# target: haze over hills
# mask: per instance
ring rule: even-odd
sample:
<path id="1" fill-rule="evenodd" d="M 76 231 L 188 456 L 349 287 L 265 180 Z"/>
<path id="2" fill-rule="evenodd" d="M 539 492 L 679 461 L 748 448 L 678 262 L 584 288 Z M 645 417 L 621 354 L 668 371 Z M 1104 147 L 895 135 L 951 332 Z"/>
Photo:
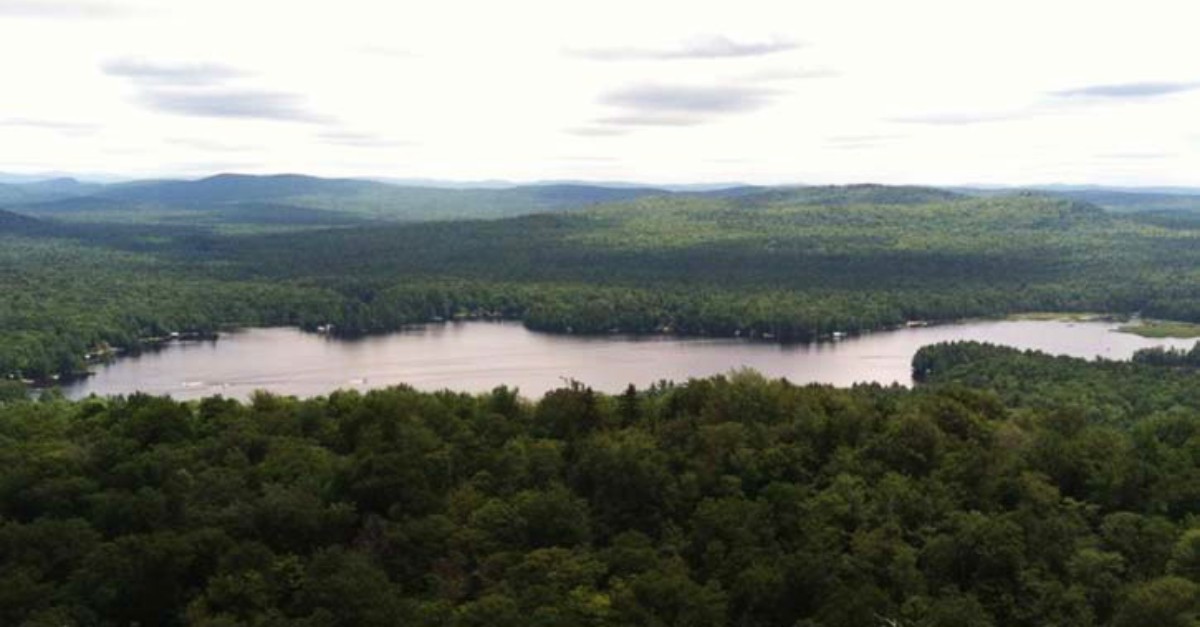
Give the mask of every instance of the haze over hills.
<path id="1" fill-rule="evenodd" d="M 0 206 L 35 202 L 39 202 L 84 196 L 99 192 L 105 186 L 97 183 L 86 183 L 70 177 L 44 179 L 19 183 L 0 183 Z"/>
<path id="2" fill-rule="evenodd" d="M 496 188 L 460 189 L 402 186 L 361 179 L 332 179 L 290 174 L 264 176 L 221 174 L 197 180 L 151 180 L 102 185 L 55 183 L 36 183 L 0 186 L 0 205 L 27 214 L 71 221 L 215 224 L 229 221 L 252 224 L 276 225 L 293 221 L 328 225 L 360 223 L 364 220 L 411 221 L 442 219 L 496 218 L 531 213 L 572 209 L 600 203 L 623 201 L 670 192 L 648 187 L 623 188 L 570 184 L 554 184 Z"/>
<path id="3" fill-rule="evenodd" d="M 1096 188 L 1086 189 L 1052 189 L 1046 191 L 1057 195 L 1095 204 L 1102 207 L 1116 211 L 1200 211 L 1200 190 L 1178 191 L 1162 191 Z"/>
<path id="4" fill-rule="evenodd" d="M 577 178 L 524 180 L 496 179 L 448 179 L 421 177 L 377 176 L 329 177 L 299 173 L 251 174 L 232 172 L 216 172 L 210 175 L 197 177 L 143 177 L 105 173 L 56 172 L 24 173 L 0 172 L 0 186 L 40 186 L 46 184 L 93 187 L 151 183 L 192 183 L 220 177 L 238 177 L 281 180 L 290 177 L 328 181 L 348 181 L 373 182 L 393 186 L 414 188 L 496 190 L 533 187 L 568 186 L 607 188 L 652 189 L 674 192 L 708 192 L 741 188 L 794 187 L 821 186 L 825 183 L 799 181 L 772 183 L 751 183 L 735 180 L 704 181 L 667 183 L 663 182 L 611 179 L 589 179 Z M 1033 190 L 1060 193 L 1091 193 L 1110 192 L 1140 195 L 1164 194 L 1169 195 L 1200 196 L 1200 186 L 1145 185 L 1141 186 L 1067 183 L 1025 184 L 1015 182 L 1010 184 L 940 183 L 927 186 L 972 193 L 997 193 L 1021 190 Z M 890 187 L 902 187 L 906 184 L 878 183 Z M 870 184 L 866 181 L 860 183 L 840 183 L 836 185 Z"/>
<path id="5" fill-rule="evenodd" d="M 0 233 L 27 232 L 42 225 L 40 221 L 30 217 L 7 211 L 0 210 Z"/>
<path id="6" fill-rule="evenodd" d="M 454 180 L 422 178 L 367 177 L 362 180 L 370 180 L 393 185 L 412 187 L 424 187 L 450 189 L 503 189 L 519 187 L 568 185 L 573 186 L 644 189 L 649 188 L 675 192 L 703 192 L 752 187 L 764 187 L 761 185 L 752 185 L 744 182 L 732 181 L 697 183 L 651 183 L 616 180 L 562 179 L 552 179 L 528 181 L 515 181 L 500 179 L 476 180 Z"/>
<path id="7" fill-rule="evenodd" d="M 117 183 L 86 182 L 69 177 L 0 184 L 0 207 L 21 214 L 68 222 L 185 225 L 242 230 L 284 230 L 334 226 L 350 226 L 370 221 L 419 222 L 434 220 L 493 219 L 538 213 L 576 210 L 595 205 L 629 201 L 652 196 L 694 196 L 718 198 L 745 198 L 751 203 L 769 199 L 828 204 L 891 203 L 907 197 L 907 202 L 934 202 L 962 195 L 989 196 L 1036 192 L 1089 203 L 1115 211 L 1200 212 L 1200 191 L 1186 188 L 1111 188 L 1092 186 L 1051 186 L 1047 188 L 1002 188 L 890 186 L 867 184 L 843 186 L 758 186 L 733 183 L 653 186 L 615 181 L 603 182 L 564 181 L 524 184 L 497 181 L 455 182 L 399 179 L 386 181 L 352 178 L 326 178 L 297 174 L 257 175 L 226 173 L 198 179 L 137 180 Z"/>

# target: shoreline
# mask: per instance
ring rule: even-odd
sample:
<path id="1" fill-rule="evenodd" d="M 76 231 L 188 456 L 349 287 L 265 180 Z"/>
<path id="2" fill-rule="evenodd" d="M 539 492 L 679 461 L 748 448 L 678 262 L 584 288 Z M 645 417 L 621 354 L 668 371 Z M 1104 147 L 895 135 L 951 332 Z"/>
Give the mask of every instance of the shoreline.
<path id="1" fill-rule="evenodd" d="M 1135 324 L 1124 325 L 1115 330 L 1118 332 L 1130 334 L 1153 339 L 1200 339 L 1200 324 L 1176 321 L 1151 319 L 1149 320 L 1142 320 Z"/>
<path id="2" fill-rule="evenodd" d="M 679 333 L 669 326 L 654 332 L 627 332 L 616 329 L 610 332 L 584 333 L 530 327 L 523 319 L 488 316 L 466 316 L 405 324 L 391 330 L 347 335 L 338 334 L 330 324 L 308 329 L 298 325 L 282 325 L 278 327 L 252 327 L 240 325 L 226 325 L 217 331 L 174 332 L 167 335 L 141 338 L 136 348 L 101 346 L 84 355 L 86 370 L 41 380 L 16 379 L 31 389 L 49 389 L 89 378 L 95 374 L 92 366 L 110 363 L 120 358 L 161 350 L 178 343 L 217 342 L 222 335 L 252 328 L 295 328 L 306 334 L 322 336 L 332 340 L 350 342 L 438 325 L 442 326 L 472 322 L 520 324 L 530 332 L 555 336 L 603 339 L 619 338 L 634 341 L 648 341 L 671 338 L 689 340 L 734 340 L 757 344 L 774 344 L 782 346 L 795 346 L 831 344 L 854 338 L 918 328 L 954 326 L 982 322 L 1019 322 L 1024 321 L 1082 323 L 1102 322 L 1121 325 L 1112 331 L 1153 339 L 1200 339 L 1200 324 L 1152 319 L 1144 320 L 1137 315 L 1093 312 L 1020 312 L 996 316 L 973 317 L 944 320 L 909 320 L 902 324 L 858 331 L 835 331 L 819 335 L 810 340 L 780 339 L 770 333 L 698 334 Z"/>

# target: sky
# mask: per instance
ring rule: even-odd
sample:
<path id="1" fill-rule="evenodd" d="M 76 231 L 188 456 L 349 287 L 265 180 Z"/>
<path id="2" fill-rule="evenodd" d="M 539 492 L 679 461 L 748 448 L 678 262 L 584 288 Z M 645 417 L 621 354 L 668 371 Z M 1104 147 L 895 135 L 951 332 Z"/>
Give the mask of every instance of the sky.
<path id="1" fill-rule="evenodd" d="M 1200 7 L 1186 0 L 1003 0 L 681 1 L 667 0 L 541 1 L 193 0 L 0 0 L 0 172 L 62 172 L 129 177 L 192 177 L 231 172 L 465 180 L 807 183 L 1200 185 L 1200 38 L 1194 34 Z"/>

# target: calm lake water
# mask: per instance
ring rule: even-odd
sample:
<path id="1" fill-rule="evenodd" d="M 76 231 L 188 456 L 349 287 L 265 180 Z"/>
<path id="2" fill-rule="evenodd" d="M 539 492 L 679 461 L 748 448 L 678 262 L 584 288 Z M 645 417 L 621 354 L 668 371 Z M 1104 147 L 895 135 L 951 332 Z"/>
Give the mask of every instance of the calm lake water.
<path id="1" fill-rule="evenodd" d="M 828 343 L 786 346 L 730 339 L 631 338 L 627 337 L 584 338 L 531 332 L 518 323 L 470 322 L 431 325 L 387 335 L 354 340 L 338 340 L 285 328 L 250 329 L 221 335 L 219 341 L 172 344 L 157 352 L 122 359 L 97 367 L 95 376 L 64 388 L 67 397 L 124 394 L 140 391 L 188 400 L 216 394 L 243 399 L 256 389 L 304 397 L 325 394 L 340 388 L 367 389 L 405 383 L 424 390 L 486 391 L 502 384 L 518 387 L 525 396 L 537 397 L 573 378 L 602 391 L 618 392 L 631 382 L 642 387 L 663 379 L 681 381 L 747 367 L 798 383 L 818 382 L 845 386 L 858 382 L 911 383 L 910 360 L 920 346 L 951 340 L 975 340 L 1086 358 L 1128 359 L 1136 349 L 1159 345 L 1190 347 L 1196 340 L 1160 340 L 1113 332 L 1117 325 L 1103 322 L 987 321 L 884 332 Z"/>

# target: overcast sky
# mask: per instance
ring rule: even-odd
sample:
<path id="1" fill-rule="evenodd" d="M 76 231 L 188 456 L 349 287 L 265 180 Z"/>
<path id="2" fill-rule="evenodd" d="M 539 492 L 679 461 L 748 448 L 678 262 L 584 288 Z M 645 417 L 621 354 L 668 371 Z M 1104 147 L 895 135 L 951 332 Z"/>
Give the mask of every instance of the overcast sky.
<path id="1" fill-rule="evenodd" d="M 1123 2 L 1062 0 L 686 1 L 435 1 L 176 0 L 152 2 L 88 0 L 0 0 L 0 170 L 195 176 L 224 171 L 313 173 L 318 175 L 530 180 L 567 179 L 697 182 L 1075 183 L 1200 185 L 1200 7 L 1186 0 Z"/>

